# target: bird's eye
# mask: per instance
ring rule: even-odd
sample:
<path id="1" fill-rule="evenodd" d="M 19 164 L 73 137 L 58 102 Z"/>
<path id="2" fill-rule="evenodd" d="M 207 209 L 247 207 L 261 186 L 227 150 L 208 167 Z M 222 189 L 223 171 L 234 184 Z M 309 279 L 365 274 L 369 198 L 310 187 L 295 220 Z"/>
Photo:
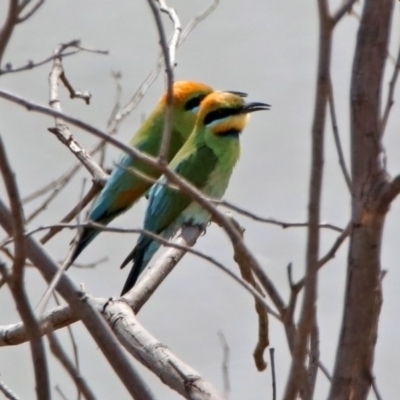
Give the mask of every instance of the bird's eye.
<path id="1" fill-rule="evenodd" d="M 239 115 L 242 110 L 242 108 L 220 108 L 210 112 L 205 116 L 204 121 L 204 125 L 208 125 L 219 120 L 221 120 L 230 116 L 237 115 L 238 113 Z"/>
<path id="2" fill-rule="evenodd" d="M 200 95 L 195 96 L 190 99 L 186 102 L 185 107 L 184 107 L 186 111 L 190 111 L 195 109 L 198 108 L 202 100 L 206 97 L 204 94 L 200 94 Z"/>

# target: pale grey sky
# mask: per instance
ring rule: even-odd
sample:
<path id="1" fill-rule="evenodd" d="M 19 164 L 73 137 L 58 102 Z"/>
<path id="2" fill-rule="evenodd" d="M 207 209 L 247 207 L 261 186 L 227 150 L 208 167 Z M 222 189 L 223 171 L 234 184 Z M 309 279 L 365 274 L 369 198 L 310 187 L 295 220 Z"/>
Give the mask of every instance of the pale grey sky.
<path id="1" fill-rule="evenodd" d="M 255 114 L 241 138 L 242 154 L 225 197 L 229 201 L 262 216 L 296 222 L 305 220 L 308 189 L 311 120 L 314 100 L 318 26 L 316 4 L 311 1 L 222 0 L 217 10 L 192 33 L 178 51 L 175 78 L 203 81 L 218 89 L 247 91 L 250 100 L 266 102 L 272 105 L 271 111 Z M 94 0 L 60 0 L 46 3 L 32 19 L 16 28 L 4 59 L 17 66 L 31 59 L 36 61 L 48 56 L 59 43 L 79 38 L 84 46 L 110 50 L 109 56 L 83 53 L 65 60 L 66 73 L 76 89 L 89 90 L 93 95 L 91 106 L 69 98 L 63 89 L 63 110 L 104 129 L 115 100 L 115 90 L 110 71 L 120 71 L 123 76 L 123 101 L 127 100 L 154 66 L 159 53 L 157 32 L 147 2 Z M 231 400 L 271 398 L 271 376 L 269 368 L 261 374 L 255 370 L 252 354 L 257 338 L 257 324 L 252 297 L 216 268 L 193 256 L 186 256 L 139 314 L 139 320 L 151 333 L 222 391 L 222 352 L 216 332 L 223 331 L 230 347 Z M 28 113 L 16 106 L 0 100 L 0 128 L 23 196 L 66 171 L 76 160 L 46 129 L 54 123 L 51 119 Z M 389 271 L 384 281 L 384 297 L 374 371 L 383 399 L 394 399 L 400 391 L 399 364 L 400 305 L 397 300 L 400 275 L 398 264 L 400 205 L 396 200 L 388 216 L 383 251 L 383 268 Z M 305 229 L 280 229 L 238 216 L 238 220 L 246 228 L 245 239 L 281 292 L 288 298 L 286 265 L 292 261 L 296 278 L 301 278 L 305 259 Z M 111 296 L 119 293 L 128 271 L 117 268 L 136 242 L 136 236 L 102 233 L 83 253 L 78 261 L 89 262 L 108 256 L 109 260 L 93 270 L 70 269 L 68 273 L 94 295 Z M 335 258 L 320 273 L 318 314 L 321 338 L 321 360 L 332 371 L 341 317 L 347 249 L 345 244 Z M 349 134 L 348 111 L 350 70 L 358 21 L 346 16 L 335 31 L 332 71 L 340 131 L 347 160 Z M 128 395 L 83 327 L 76 323 L 73 327 L 77 337 L 83 374 L 100 399 L 129 399 Z M 350 201 L 340 170 L 328 118 L 326 135 L 325 168 L 322 219 L 344 227 L 349 217 Z M 0 377 L 24 399 L 34 398 L 34 384 L 28 345 L 0 349 Z M 1 76 L 0 86 L 39 103 L 47 103 L 49 64 L 33 71 Z M 83 170 L 69 187 L 30 228 L 57 222 L 79 198 L 83 178 L 91 179 Z M 219 228 L 211 226 L 195 247 L 210 254 L 238 273 L 227 237 Z M 278 397 L 283 392 L 290 361 L 285 335 L 280 323 L 270 318 L 270 345 L 275 348 Z M 126 143 L 139 125 L 143 114 L 148 114 L 162 93 L 164 85 L 162 75 L 121 128 L 119 138 Z M 393 109 L 385 138 L 390 173 L 400 173 L 400 113 Z M 183 25 L 205 8 L 205 1 L 169 0 L 169 4 L 175 7 Z M 113 222 L 114 226 L 134 228 L 141 226 L 147 201 L 143 200 L 130 211 Z M 52 386 L 59 384 L 70 399 L 75 395 L 74 387 L 56 361 L 51 361 Z M 18 322 L 7 290 L 3 288 L 0 292 L 0 325 Z M 65 257 L 72 232 L 64 232 L 45 246 L 57 260 Z M 181 397 L 164 386 L 150 373 L 139 367 L 159 399 L 172 400 Z M 38 301 L 44 290 L 43 282 L 36 272 L 28 270 L 27 277 L 32 298 Z M 329 249 L 338 234 L 323 230 L 321 256 Z M 325 378 L 319 374 L 315 399 L 325 398 L 328 388 Z M 71 129 L 77 139 L 88 148 L 95 140 L 88 133 Z M 391 42 L 391 51 L 396 52 L 400 32 L 397 28 Z M 119 152 L 111 149 L 106 160 L 109 167 Z M 399 26 L 399 5 L 396 1 L 394 26 Z M 63 330 L 56 333 L 68 344 L 67 332 Z M 0 5 L 0 16 L 5 14 L 4 0 Z M 36 206 L 31 203 L 26 209 L 26 214 Z M 0 195 L 5 195 L 1 182 Z"/>

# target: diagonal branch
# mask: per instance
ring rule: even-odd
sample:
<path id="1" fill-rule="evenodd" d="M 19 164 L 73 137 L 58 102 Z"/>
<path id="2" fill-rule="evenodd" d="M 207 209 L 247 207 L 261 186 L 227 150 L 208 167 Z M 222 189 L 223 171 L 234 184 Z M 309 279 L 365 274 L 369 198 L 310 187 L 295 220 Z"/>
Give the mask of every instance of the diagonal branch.
<path id="1" fill-rule="evenodd" d="M 29 338 L 36 383 L 37 398 L 45 400 L 50 398 L 50 389 L 47 362 L 44 345 L 42 339 L 39 325 L 32 310 L 24 285 L 24 267 L 26 256 L 26 242 L 24 232 L 24 220 L 20 197 L 14 174 L 9 163 L 3 143 L 0 136 L 0 171 L 3 177 L 10 202 L 11 210 L 11 224 L 9 234 L 14 237 L 14 259 L 11 277 L 9 274 L 4 263 L 0 259 L 0 271 L 7 282 L 9 286 L 18 311 L 27 330 Z"/>
<path id="2" fill-rule="evenodd" d="M 335 25 L 343 18 L 346 13 L 350 13 L 354 4 L 358 0 L 343 0 L 342 4 L 337 11 L 333 14 L 332 18 L 332 22 L 334 26 Z"/>
<path id="3" fill-rule="evenodd" d="M 381 137 L 383 136 L 386 128 L 392 106 L 394 105 L 394 96 L 395 88 L 400 70 L 400 45 L 399 47 L 397 58 L 395 63 L 392 77 L 389 84 L 389 89 L 386 103 L 381 122 L 380 133 Z"/>
<path id="4" fill-rule="evenodd" d="M 339 164 L 341 168 L 342 172 L 350 194 L 352 193 L 352 185 L 350 175 L 347 168 L 341 143 L 340 137 L 336 115 L 335 106 L 334 100 L 333 87 L 331 79 L 329 79 L 329 91 L 328 98 L 331 120 L 333 133 L 338 156 L 339 158 Z"/>
<path id="5" fill-rule="evenodd" d="M 9 4 L 8 13 L 4 24 L 0 31 L 0 68 L 2 64 L 2 60 L 7 46 L 17 22 L 19 10 L 18 4 L 18 0 L 9 0 Z"/>
<path id="6" fill-rule="evenodd" d="M 21 398 L 14 393 L 5 383 L 0 380 L 0 391 L 5 397 L 6 398 L 10 400 L 21 400 Z"/>
<path id="7" fill-rule="evenodd" d="M 55 118 L 56 125 L 56 129 L 48 129 L 53 133 L 54 133 L 61 142 L 66 145 L 93 176 L 93 182 L 101 187 L 104 185 L 108 178 L 108 176 L 98 165 L 94 160 L 79 144 L 73 137 L 65 123 L 59 118 Z M 50 104 L 53 109 L 60 112 L 62 111 L 58 93 L 58 80 L 60 79 L 65 83 L 69 81 L 66 80 L 61 58 L 57 57 L 54 61 L 53 67 L 49 77 L 50 91 Z M 74 92 L 70 84 L 68 82 L 67 87 L 71 93 Z M 56 53 L 60 52 L 56 49 Z"/>
<path id="8" fill-rule="evenodd" d="M 36 4 L 23 16 L 19 16 L 17 20 L 17 23 L 21 23 L 25 21 L 34 15 L 39 8 L 44 4 L 44 0 L 38 0 Z M 24 7 L 20 7 L 19 13 L 21 12 Z M 26 2 L 24 6 L 27 5 L 28 2 Z"/>
<path id="9" fill-rule="evenodd" d="M 86 381 L 80 374 L 67 355 L 63 349 L 55 334 L 53 332 L 49 331 L 47 335 L 51 350 L 54 355 L 60 362 L 71 378 L 74 382 L 79 391 L 83 395 L 86 400 L 96 400 L 96 398 Z"/>
<path id="10" fill-rule="evenodd" d="M 261 217 L 247 210 L 241 208 L 229 202 L 224 200 L 218 201 L 212 200 L 214 203 L 222 206 L 232 210 L 253 220 L 279 226 L 284 229 L 291 228 L 301 228 L 310 226 L 308 222 L 288 222 L 274 219 L 270 218 Z M 341 232 L 344 230 L 342 228 L 333 224 L 327 223 L 320 223 L 318 228 L 323 228 L 328 229 L 339 232 Z"/>
<path id="11" fill-rule="evenodd" d="M 167 90 L 166 95 L 166 103 L 163 134 L 159 154 L 160 163 L 167 164 L 168 154 L 170 142 L 172 126 L 173 89 L 174 76 L 173 71 L 175 64 L 175 52 L 181 30 L 180 22 L 174 10 L 167 7 L 164 1 L 158 0 L 156 1 L 159 3 L 160 9 L 156 7 L 155 0 L 148 0 L 149 5 L 153 14 L 156 24 L 160 39 L 160 44 L 166 69 Z M 174 24 L 174 33 L 171 40 L 170 45 L 168 45 L 160 14 L 160 10 L 167 13 L 170 17 Z"/>

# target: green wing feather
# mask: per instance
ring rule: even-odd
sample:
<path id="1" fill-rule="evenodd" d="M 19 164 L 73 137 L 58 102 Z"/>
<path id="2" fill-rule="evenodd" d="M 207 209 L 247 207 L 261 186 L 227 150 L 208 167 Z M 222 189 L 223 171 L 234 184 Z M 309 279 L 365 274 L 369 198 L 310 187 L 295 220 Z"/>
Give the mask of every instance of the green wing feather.
<path id="1" fill-rule="evenodd" d="M 192 199 L 180 191 L 167 186 L 165 176 L 151 189 L 149 203 L 145 218 L 146 222 L 144 228 L 159 233 L 165 229 L 176 220 L 181 213 L 187 208 L 192 201 Z M 195 151 L 178 153 L 177 158 L 175 158 L 171 164 L 172 169 L 178 174 L 197 188 L 201 190 L 206 183 L 210 175 L 214 170 L 218 160 L 211 148 L 204 144 L 194 149 Z M 183 154 L 183 158 L 179 157 Z"/>

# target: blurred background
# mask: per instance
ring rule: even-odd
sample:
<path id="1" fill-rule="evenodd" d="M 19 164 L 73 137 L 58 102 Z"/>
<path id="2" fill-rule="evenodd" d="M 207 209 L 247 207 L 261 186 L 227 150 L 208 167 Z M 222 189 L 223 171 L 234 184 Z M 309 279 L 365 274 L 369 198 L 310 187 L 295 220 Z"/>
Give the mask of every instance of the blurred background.
<path id="1" fill-rule="evenodd" d="M 177 52 L 176 80 L 197 80 L 222 90 L 247 91 L 250 100 L 272 104 L 272 111 L 255 114 L 241 138 L 242 154 L 224 199 L 259 215 L 290 222 L 301 222 L 306 220 L 310 155 L 310 135 L 314 101 L 318 44 L 318 17 L 316 3 L 283 0 L 221 0 L 216 10 L 192 32 Z M 59 0 L 46 3 L 30 20 L 16 27 L 4 59 L 15 67 L 48 57 L 59 44 L 79 38 L 86 47 L 109 50 L 109 56 L 83 53 L 64 59 L 65 73 L 76 90 L 89 90 L 93 95 L 90 107 L 78 100 L 70 100 L 64 88 L 60 89 L 63 110 L 104 130 L 115 101 L 115 83 L 110 72 L 119 71 L 122 75 L 122 103 L 126 102 L 154 67 L 159 55 L 158 35 L 147 1 Z M 155 337 L 222 391 L 222 350 L 217 333 L 223 331 L 230 349 L 231 400 L 272 398 L 270 367 L 262 373 L 256 371 L 252 356 L 257 337 L 257 318 L 251 296 L 215 267 L 188 254 L 142 309 L 138 319 Z M 0 131 L 16 174 L 22 196 L 26 196 L 75 165 L 75 157 L 46 130 L 54 124 L 50 118 L 29 113 L 17 106 L 0 100 Z M 400 348 L 398 340 L 400 332 L 399 269 L 400 203 L 395 201 L 386 223 L 382 263 L 388 273 L 383 282 L 384 302 L 381 315 L 374 373 L 383 398 L 395 399 L 400 390 Z M 237 214 L 237 219 L 246 229 L 245 240 L 284 297 L 288 299 L 287 263 L 293 263 L 295 279 L 301 279 L 304 270 L 306 229 L 285 229 L 256 222 Z M 79 257 L 79 263 L 90 263 L 105 257 L 109 258 L 94 269 L 69 269 L 68 274 L 92 294 L 104 297 L 119 294 L 129 269 L 120 271 L 118 267 L 136 242 L 136 235 L 102 233 Z M 318 311 L 321 345 L 321 361 L 332 371 L 342 314 L 347 248 L 346 243 L 319 274 Z M 349 152 L 349 84 L 358 19 L 348 14 L 334 31 L 332 73 L 340 133 L 347 161 Z M 78 323 L 72 326 L 78 342 L 82 373 L 99 399 L 129 399 L 127 393 L 82 325 Z M 345 227 L 350 214 L 350 198 L 339 166 L 329 118 L 327 117 L 322 221 Z M 34 381 L 29 346 L 25 345 L 0 349 L 0 377 L 24 399 L 34 398 Z M 48 104 L 50 63 L 35 70 L 1 76 L 1 87 L 38 103 Z M 79 200 L 84 178 L 89 188 L 90 176 L 84 169 L 29 228 L 58 222 Z M 212 225 L 198 241 L 195 248 L 211 255 L 238 273 L 229 242 L 222 230 Z M 275 348 L 278 399 L 284 391 L 290 360 L 285 334 L 280 323 L 270 317 L 270 346 Z M 161 74 L 137 108 L 122 125 L 117 138 L 126 143 L 164 91 L 164 79 Z M 400 113 L 394 105 L 385 136 L 389 172 L 400 173 Z M 209 4 L 200 0 L 169 0 L 168 4 L 176 9 L 183 27 Z M 147 200 L 143 200 L 128 212 L 113 222 L 112 226 L 131 228 L 141 227 Z M 158 399 L 171 400 L 181 398 L 133 359 Z M 51 383 L 59 386 L 69 399 L 75 397 L 75 388 L 56 360 L 51 360 Z M 7 287 L 0 289 L 0 326 L 19 321 Z M 73 232 L 63 232 L 45 246 L 55 259 L 62 260 L 66 255 Z M 38 302 L 46 287 L 36 271 L 28 269 L 26 276 L 33 305 Z M 389 52 L 396 56 L 400 37 L 400 6 L 397 1 Z M 71 132 L 86 149 L 97 141 L 89 134 L 71 127 Z M 331 246 L 338 233 L 322 230 L 321 257 Z M 326 378 L 319 372 L 315 399 L 326 398 L 328 385 Z M 106 166 L 111 167 L 118 154 L 117 150 L 108 148 Z M 385 94 L 394 65 L 388 61 L 386 72 Z M 63 330 L 56 332 L 70 350 L 67 331 Z M 8 2 L 1 1 L 0 18 L 4 21 Z M 28 204 L 25 211 L 27 215 L 39 205 L 39 201 Z M 340 5 L 340 1 L 331 1 L 331 11 Z M 5 197 L 4 187 L 0 181 L 0 196 Z M 361 12 L 362 3 L 356 3 L 355 11 Z M 172 29 L 169 20 L 165 17 L 165 27 Z"/>

